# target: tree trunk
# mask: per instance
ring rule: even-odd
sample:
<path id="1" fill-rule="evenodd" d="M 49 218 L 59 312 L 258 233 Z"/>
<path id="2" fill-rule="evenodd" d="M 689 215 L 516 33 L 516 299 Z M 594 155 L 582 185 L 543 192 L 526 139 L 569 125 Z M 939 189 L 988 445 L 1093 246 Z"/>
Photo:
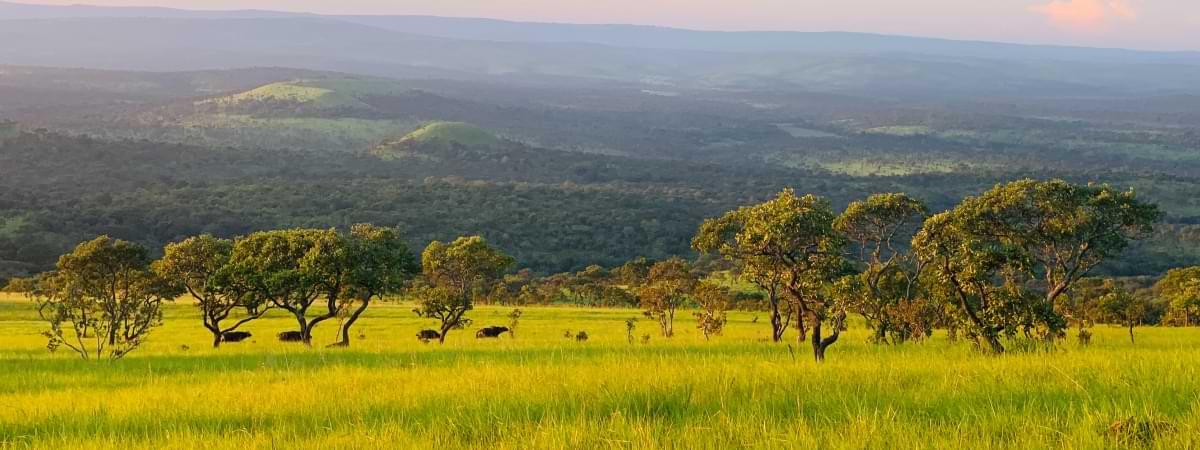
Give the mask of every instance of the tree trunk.
<path id="1" fill-rule="evenodd" d="M 874 334 L 873 343 L 878 344 L 887 344 L 887 332 L 889 327 L 886 322 L 881 320 L 877 325 L 875 329 Z"/>
<path id="2" fill-rule="evenodd" d="M 310 328 L 303 311 L 294 311 L 293 313 L 298 323 L 299 331 L 301 335 L 302 342 L 306 345 L 311 346 L 311 339 Z"/>
<path id="3" fill-rule="evenodd" d="M 443 344 L 447 335 L 449 331 L 452 327 L 446 323 L 444 323 L 439 327 L 440 334 L 438 340 L 439 344 Z"/>
<path id="4" fill-rule="evenodd" d="M 213 348 L 219 348 L 220 345 L 223 339 L 223 334 L 219 327 L 219 323 L 205 323 L 204 325 L 213 335 Z"/>
<path id="5" fill-rule="evenodd" d="M 811 326 L 812 332 L 811 341 L 814 354 L 814 358 L 816 362 L 820 363 L 825 360 L 826 350 L 838 340 L 840 336 L 840 327 L 835 326 L 834 330 L 828 337 L 822 337 L 822 323 L 815 313 L 810 313 L 809 316 L 812 322 Z"/>
<path id="6" fill-rule="evenodd" d="M 999 339 L 999 337 L 993 334 L 986 334 L 981 337 L 987 345 L 990 352 L 996 355 L 1002 354 L 1005 351 Z"/>
<path id="7" fill-rule="evenodd" d="M 1136 344 L 1134 336 L 1134 332 L 1135 324 L 1131 322 L 1128 326 L 1128 331 L 1131 343 L 1132 344 Z"/>
<path id="8" fill-rule="evenodd" d="M 796 327 L 798 332 L 797 342 L 801 343 L 805 342 L 808 337 L 808 328 L 804 319 L 803 313 L 799 307 L 797 307 Z"/>
<path id="9" fill-rule="evenodd" d="M 822 345 L 822 339 L 821 335 L 822 331 L 822 327 L 819 320 L 814 320 L 815 323 L 812 326 L 812 333 L 813 335 L 811 340 L 815 361 L 819 363 L 823 362 L 825 358 L 825 349 Z"/>
<path id="10" fill-rule="evenodd" d="M 772 294 L 770 299 L 771 313 L 770 319 L 772 327 L 772 336 L 773 342 L 780 342 L 785 331 L 781 315 L 779 311 L 779 304 L 777 295 Z"/>
<path id="11" fill-rule="evenodd" d="M 362 304 L 353 312 L 342 326 L 341 335 L 342 339 L 334 345 L 348 347 L 350 344 L 350 340 L 349 333 L 352 326 L 369 305 L 370 299 L 362 299 Z"/>

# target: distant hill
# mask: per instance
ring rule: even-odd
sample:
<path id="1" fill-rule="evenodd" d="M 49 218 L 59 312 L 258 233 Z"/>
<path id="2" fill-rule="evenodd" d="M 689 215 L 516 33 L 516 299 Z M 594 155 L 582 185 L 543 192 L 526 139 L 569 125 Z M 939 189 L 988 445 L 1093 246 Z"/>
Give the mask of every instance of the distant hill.
<path id="1" fill-rule="evenodd" d="M 778 90 L 907 99 L 1013 96 L 1106 96 L 1200 93 L 1200 53 L 1174 53 L 1006 44 L 850 33 L 751 32 L 727 33 L 648 27 L 516 23 L 491 20 L 393 16 L 324 16 L 252 11 L 202 12 L 168 9 L 114 9 L 90 7 L 47 7 L 2 3 L 1 7 L 0 64 L 13 64 L 150 71 L 188 71 L 272 66 L 411 79 L 442 79 L 502 82 L 541 86 L 578 86 L 599 83 L 642 86 L 653 90 L 693 89 Z"/>
<path id="2" fill-rule="evenodd" d="M 1088 62 L 1131 62 L 1200 63 L 1200 52 L 1161 52 L 1045 45 L 1032 45 L 848 32 L 748 31 L 733 32 L 692 30 L 666 27 L 608 24 L 603 25 L 521 22 L 491 19 L 400 15 L 327 15 L 257 10 L 205 11 L 155 7 L 106 7 L 83 5 L 58 6 L 0 2 L 0 19 L 139 18 L 209 19 L 323 18 L 354 23 L 405 33 L 456 39 L 505 42 L 595 44 L 618 47 L 675 50 L 739 52 L 866 53 L 909 53 L 948 56 L 1012 59 L 1061 60 Z"/>
<path id="3" fill-rule="evenodd" d="M 694 30 L 664 27 L 631 25 L 603 25 L 519 22 L 490 19 L 425 16 L 332 16 L 346 21 L 409 33 L 449 38 L 509 42 L 570 43 L 587 43 L 621 47 L 674 50 L 711 51 L 753 53 L 759 52 L 776 53 L 782 52 L 864 54 L 890 53 L 1034 60 L 1061 60 L 1085 62 L 1133 62 L 1200 63 L 1200 52 L 1163 52 L 1047 45 L 1035 45 L 959 40 L 852 32 L 742 31 L 735 32 Z"/>

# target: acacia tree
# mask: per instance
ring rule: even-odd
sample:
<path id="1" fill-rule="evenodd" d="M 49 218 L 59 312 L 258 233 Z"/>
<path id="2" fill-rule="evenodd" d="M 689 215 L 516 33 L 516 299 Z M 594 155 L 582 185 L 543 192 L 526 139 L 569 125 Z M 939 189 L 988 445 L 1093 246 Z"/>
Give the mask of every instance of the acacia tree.
<path id="1" fill-rule="evenodd" d="M 151 329 L 161 324 L 161 306 L 163 302 L 172 300 L 182 292 L 151 272 L 147 249 L 136 244 L 102 236 L 77 246 L 72 253 L 61 256 L 54 271 L 40 276 L 29 295 L 37 302 L 40 317 L 50 324 L 50 329 L 42 334 L 49 339 L 47 346 L 52 352 L 63 346 L 77 353 L 82 359 L 121 358 L 141 345 Z"/>
<path id="2" fill-rule="evenodd" d="M 1104 283 L 1103 289 L 1108 292 L 1099 298 L 1099 306 L 1103 319 L 1110 322 L 1120 324 L 1127 327 L 1131 343 L 1135 343 L 1134 331 L 1136 326 L 1141 324 L 1149 308 L 1147 300 L 1130 292 L 1114 280 L 1108 278 Z"/>
<path id="3" fill-rule="evenodd" d="M 1001 334 L 1013 335 L 1019 330 L 1030 336 L 1035 332 L 1045 339 L 1059 338 L 1066 323 L 1054 309 L 1054 303 L 1100 263 L 1124 250 L 1131 240 L 1146 236 L 1160 215 L 1156 206 L 1138 201 L 1132 192 L 1119 192 L 1107 186 L 1077 185 L 1058 180 L 1044 182 L 1021 180 L 996 187 L 977 197 L 969 197 L 953 210 L 930 218 L 914 240 L 914 247 L 922 261 L 930 266 L 934 292 L 952 305 L 960 322 L 968 327 L 968 333 L 994 354 L 1004 351 L 999 339 Z"/>
<path id="4" fill-rule="evenodd" d="M 1162 298 L 1168 302 L 1168 306 L 1174 315 L 1182 316 L 1184 326 L 1191 326 L 1194 317 L 1200 316 L 1200 266 L 1196 267 L 1180 268 L 1169 270 L 1167 274 L 1155 284 L 1154 291 Z"/>
<path id="5" fill-rule="evenodd" d="M 697 320 L 697 327 L 703 334 L 706 340 L 714 335 L 720 336 L 727 321 L 727 312 L 733 299 L 728 288 L 709 282 L 701 282 L 694 291 L 693 296 L 699 308 L 694 314 Z"/>
<path id="6" fill-rule="evenodd" d="M 950 305 L 954 318 L 968 337 L 973 339 L 979 347 L 993 353 L 1002 353 L 1004 349 L 1000 339 L 1002 333 L 1014 333 L 1029 299 L 1021 291 L 1019 284 L 1024 281 L 1016 278 L 1011 268 L 1006 266 L 1006 252 L 1001 249 L 991 248 L 960 229 L 957 223 L 960 219 L 952 211 L 930 217 L 915 238 L 913 246 L 921 259 L 928 266 L 930 282 L 926 284 L 932 296 Z"/>
<path id="7" fill-rule="evenodd" d="M 192 296 L 201 312 L 203 326 L 213 334 L 213 348 L 219 347 L 225 333 L 234 331 L 246 323 L 259 318 L 269 310 L 261 301 L 261 297 L 251 296 L 248 288 L 222 271 L 229 263 L 233 247 L 233 241 L 216 238 L 207 234 L 189 238 L 181 242 L 169 244 L 165 247 L 163 257 L 152 264 L 152 268 L 158 276 L 176 283 Z M 221 323 L 239 308 L 246 313 L 229 327 L 223 327 Z"/>
<path id="8" fill-rule="evenodd" d="M 514 263 L 512 258 L 490 245 L 481 236 L 459 237 L 449 245 L 435 240 L 423 251 L 421 260 L 422 280 L 415 291 L 420 303 L 414 311 L 419 317 L 439 319 L 439 342 L 444 342 L 446 335 L 450 330 L 463 328 L 471 323 L 464 315 L 473 308 L 475 299 L 491 291 L 493 286 Z"/>
<path id="9" fill-rule="evenodd" d="M 334 346 L 350 346 L 350 329 L 366 310 L 373 299 L 378 299 L 388 294 L 400 292 L 419 270 L 417 262 L 398 229 L 364 224 L 353 225 L 349 234 L 339 236 L 338 249 L 326 253 L 332 256 L 323 266 L 337 269 L 329 271 L 331 277 L 341 277 L 334 283 L 341 291 L 331 294 L 338 296 L 334 308 L 346 317 L 340 331 L 340 339 Z"/>
<path id="10" fill-rule="evenodd" d="M 841 233 L 856 247 L 861 272 L 855 276 L 857 280 L 844 280 L 841 293 L 866 320 L 873 330 L 872 342 L 886 343 L 890 337 L 893 343 L 922 338 L 931 330 L 936 307 L 920 297 L 919 279 L 924 265 L 911 251 L 900 247 L 910 241 L 928 213 L 927 207 L 920 201 L 901 193 L 874 194 L 865 200 L 853 202 L 834 222 L 834 228 Z"/>
<path id="11" fill-rule="evenodd" d="M 811 331 L 814 356 L 818 361 L 823 360 L 826 349 L 838 340 L 847 312 L 826 290 L 831 279 L 845 269 L 841 253 L 845 241 L 833 228 L 834 215 L 828 201 L 812 195 L 797 197 L 791 189 L 786 189 L 768 202 L 731 211 L 719 218 L 706 220 L 693 240 L 693 247 L 703 253 L 719 253 L 737 265 L 743 278 L 757 285 L 766 292 L 770 310 L 773 340 L 780 341 L 787 326 L 785 311 L 780 305 L 781 296 L 786 296 L 798 320 L 803 320 Z M 822 336 L 822 325 L 826 321 L 832 330 L 830 336 Z"/>
<path id="12" fill-rule="evenodd" d="M 691 264 L 679 257 L 674 257 L 654 264 L 650 269 L 644 284 L 638 288 L 639 300 L 646 316 L 656 320 L 659 324 L 663 337 L 673 337 L 674 332 L 673 325 L 676 310 L 686 302 L 688 297 L 695 289 L 698 283 L 698 279 L 692 272 Z"/>
<path id="13" fill-rule="evenodd" d="M 335 307 L 316 318 L 309 318 L 309 310 L 320 296 L 330 291 L 328 279 L 313 269 L 320 266 L 312 260 L 328 258 L 319 254 L 322 250 L 318 245 L 337 239 L 334 230 L 294 229 L 257 232 L 238 240 L 234 243 L 229 265 L 224 267 L 222 277 L 246 289 L 253 302 L 266 303 L 289 312 L 295 318 L 303 343 L 311 346 L 311 330 L 315 324 L 334 316 L 337 311 Z"/>
<path id="14" fill-rule="evenodd" d="M 1014 248 L 1021 267 L 1043 285 L 1041 295 L 1046 305 L 1052 306 L 1057 298 L 1070 290 L 1074 284 L 1107 259 L 1118 255 L 1127 248 L 1131 240 L 1141 239 L 1153 232 L 1153 224 L 1162 216 L 1156 205 L 1138 201 L 1133 191 L 1119 191 L 1107 185 L 1079 185 L 1060 180 L 1040 181 L 1025 179 L 998 186 L 978 197 L 967 199 L 958 209 L 965 217 L 963 223 L 972 234 L 987 238 L 993 243 Z"/>

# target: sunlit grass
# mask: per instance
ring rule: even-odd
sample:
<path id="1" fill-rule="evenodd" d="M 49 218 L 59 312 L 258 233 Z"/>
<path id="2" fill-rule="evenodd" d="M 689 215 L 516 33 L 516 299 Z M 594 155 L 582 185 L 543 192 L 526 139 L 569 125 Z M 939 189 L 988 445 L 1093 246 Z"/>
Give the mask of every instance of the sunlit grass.
<path id="1" fill-rule="evenodd" d="M 804 344 L 769 344 L 765 318 L 754 323 L 754 313 L 735 313 L 725 336 L 705 342 L 684 312 L 675 339 L 660 339 L 649 320 L 639 321 L 633 346 L 626 341 L 624 319 L 640 316 L 633 310 L 526 308 L 515 339 L 476 340 L 472 329 L 457 331 L 443 346 L 419 344 L 413 334 L 430 324 L 413 316 L 408 305 L 390 304 L 371 310 L 361 322 L 364 336 L 349 349 L 327 349 L 336 326 L 321 326 L 313 349 L 274 342 L 273 333 L 293 328 L 289 318 L 277 315 L 250 325 L 253 341 L 213 350 L 191 307 L 173 306 L 149 343 L 122 362 L 82 362 L 66 354 L 47 354 L 30 303 L 11 297 L 0 303 L 0 441 L 15 448 L 642 448 L 975 448 L 1118 447 L 1103 431 L 1113 422 L 1131 417 L 1169 422 L 1174 430 L 1160 433 L 1149 445 L 1160 448 L 1195 448 L 1200 442 L 1200 331 L 1184 329 L 1138 329 L 1138 345 L 1130 345 L 1122 329 L 1098 327 L 1092 346 L 1084 348 L 1068 341 L 1057 352 L 986 357 L 941 335 L 923 344 L 884 348 L 865 343 L 865 332 L 856 326 L 831 349 L 826 364 L 813 363 Z M 509 308 L 483 307 L 471 314 L 478 326 L 503 324 Z M 587 343 L 564 338 L 566 330 L 589 332 Z"/>

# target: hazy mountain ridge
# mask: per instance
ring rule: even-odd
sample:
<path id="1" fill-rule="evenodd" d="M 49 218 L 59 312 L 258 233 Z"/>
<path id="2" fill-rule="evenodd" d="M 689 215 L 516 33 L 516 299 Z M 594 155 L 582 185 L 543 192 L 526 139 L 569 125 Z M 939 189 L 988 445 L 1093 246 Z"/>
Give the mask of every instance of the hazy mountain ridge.
<path id="1" fill-rule="evenodd" d="M 984 55 L 1006 59 L 1124 62 L 1200 63 L 1200 52 L 1171 52 L 1051 45 L 1038 45 L 836 31 L 716 31 L 640 25 L 548 23 L 492 19 L 409 15 L 330 15 L 260 10 L 205 11 L 158 7 L 106 7 L 83 5 L 58 6 L 0 2 L 0 19 L 127 18 L 196 18 L 215 19 L 250 18 L 320 18 L 350 22 L 400 32 L 455 39 L 536 43 L 583 43 L 646 49 L 739 52 L 863 53 L 914 53 L 967 57 Z"/>
<path id="2" fill-rule="evenodd" d="M 0 3 L 0 17 L 7 18 L 0 30 L 0 63 L 133 70 L 172 71 L 278 66 L 405 78 L 433 78 L 550 84 L 602 82 L 703 89 L 781 89 L 901 98 L 1005 96 L 1098 96 L 1200 93 L 1200 54 L 1023 45 L 849 33 L 749 32 L 710 32 L 651 27 L 517 23 L 491 20 L 404 16 L 325 16 L 251 11 L 201 12 L 167 9 L 110 9 L 93 7 L 45 7 Z"/>

